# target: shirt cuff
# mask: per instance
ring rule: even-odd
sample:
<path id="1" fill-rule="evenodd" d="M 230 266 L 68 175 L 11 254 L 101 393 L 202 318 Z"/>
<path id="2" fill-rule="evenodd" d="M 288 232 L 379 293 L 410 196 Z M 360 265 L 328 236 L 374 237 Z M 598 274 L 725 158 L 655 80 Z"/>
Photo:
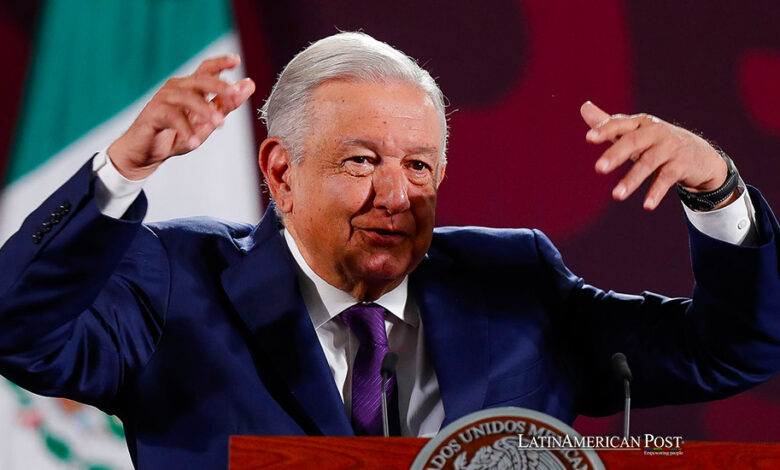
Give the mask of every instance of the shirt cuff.
<path id="1" fill-rule="evenodd" d="M 99 152 L 93 157 L 92 172 L 96 178 L 95 187 L 95 201 L 101 213 L 107 216 L 118 219 L 122 217 L 141 192 L 146 179 L 138 180 L 130 180 L 121 175 L 112 163 L 105 148 Z"/>
<path id="2" fill-rule="evenodd" d="M 687 217 L 694 227 L 706 235 L 719 240 L 736 245 L 747 246 L 755 246 L 758 241 L 755 219 L 755 211 L 750 197 L 743 183 L 741 181 L 739 187 L 740 196 L 733 202 L 721 208 L 710 211 L 695 211 L 682 204 Z"/>

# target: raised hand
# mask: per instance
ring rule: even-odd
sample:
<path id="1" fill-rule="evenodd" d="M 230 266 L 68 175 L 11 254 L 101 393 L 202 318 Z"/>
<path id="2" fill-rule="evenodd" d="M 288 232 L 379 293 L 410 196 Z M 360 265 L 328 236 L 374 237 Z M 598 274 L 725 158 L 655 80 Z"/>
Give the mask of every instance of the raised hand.
<path id="1" fill-rule="evenodd" d="M 647 114 L 625 115 L 621 114 L 609 115 L 588 100 L 580 109 L 581 115 L 590 128 L 585 139 L 592 144 L 600 144 L 608 141 L 613 143 L 596 161 L 595 168 L 598 173 L 607 174 L 628 161 L 632 161 L 632 166 L 612 191 L 613 198 L 622 201 L 629 197 L 648 177 L 653 176 L 653 181 L 644 200 L 644 209 L 654 210 L 670 188 L 678 183 L 690 192 L 707 192 L 715 190 L 725 182 L 728 172 L 725 162 L 708 142 L 694 133 Z M 732 199 L 728 199 L 717 207 L 728 204 Z"/>
<path id="2" fill-rule="evenodd" d="M 216 128 L 222 125 L 226 116 L 244 102 L 255 90 L 255 83 L 249 77 L 232 84 L 220 79 L 220 72 L 236 67 L 240 62 L 239 56 L 225 56 L 203 61 L 192 75 L 169 79 L 144 108 L 128 130 L 108 148 L 108 153 L 112 162 L 119 172 L 129 179 L 138 180 L 147 177 L 164 161 L 172 156 L 188 153 L 201 145 Z"/>

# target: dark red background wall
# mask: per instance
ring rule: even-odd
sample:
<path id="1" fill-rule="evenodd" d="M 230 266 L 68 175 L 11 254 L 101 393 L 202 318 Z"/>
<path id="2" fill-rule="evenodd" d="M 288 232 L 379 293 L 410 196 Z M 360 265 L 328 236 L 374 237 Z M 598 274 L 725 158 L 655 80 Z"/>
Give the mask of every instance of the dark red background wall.
<path id="1" fill-rule="evenodd" d="M 338 29 L 364 31 L 414 56 L 436 76 L 450 102 L 452 135 L 447 176 L 440 194 L 438 223 L 541 228 L 558 244 L 570 268 L 598 287 L 633 293 L 650 290 L 671 295 L 689 295 L 693 282 L 688 260 L 687 236 L 679 201 L 671 194 L 655 212 L 645 212 L 637 195 L 622 204 L 611 201 L 610 190 L 619 176 L 599 177 L 591 168 L 602 149 L 585 144 L 586 127 L 579 118 L 578 106 L 588 98 L 613 113 L 648 112 L 702 133 L 731 154 L 746 181 L 760 189 L 772 205 L 780 203 L 780 5 L 771 0 L 651 1 L 448 0 L 420 1 L 331 0 L 327 2 L 260 0 L 233 0 L 249 73 L 259 84 L 253 105 L 260 106 L 281 67 L 303 46 Z M 737 397 L 715 403 L 635 411 L 632 431 L 683 435 L 687 439 L 778 441 L 780 437 L 780 378 Z M 10 1 L 0 7 L 0 58 L 4 71 L 0 76 L 0 150 L 3 167 L 22 94 L 38 2 Z M 575 425 L 583 433 L 619 432 L 620 419 L 579 419 Z M 265 136 L 258 123 L 257 138 Z"/>

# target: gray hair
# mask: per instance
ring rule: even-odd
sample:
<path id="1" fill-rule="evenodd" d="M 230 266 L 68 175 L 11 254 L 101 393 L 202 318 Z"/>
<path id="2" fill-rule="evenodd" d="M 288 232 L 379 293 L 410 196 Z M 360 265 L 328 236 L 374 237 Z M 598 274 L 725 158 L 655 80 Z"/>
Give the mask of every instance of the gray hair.
<path id="1" fill-rule="evenodd" d="M 292 154 L 294 163 L 299 163 L 303 155 L 303 141 L 308 131 L 307 106 L 315 89 L 328 80 L 342 79 L 366 82 L 381 83 L 396 80 L 421 88 L 432 100 L 440 120 L 442 132 L 441 153 L 441 163 L 445 163 L 448 131 L 443 93 L 429 73 L 417 64 L 415 60 L 389 45 L 361 32 L 341 32 L 312 43 L 293 58 L 280 74 L 269 96 L 260 112 L 268 131 L 268 136 L 280 138 Z"/>

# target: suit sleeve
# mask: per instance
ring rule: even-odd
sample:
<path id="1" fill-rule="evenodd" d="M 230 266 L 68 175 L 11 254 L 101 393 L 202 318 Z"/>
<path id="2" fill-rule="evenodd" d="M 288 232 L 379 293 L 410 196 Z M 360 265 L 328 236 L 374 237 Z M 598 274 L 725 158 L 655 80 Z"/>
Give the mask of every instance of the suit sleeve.
<path id="1" fill-rule="evenodd" d="M 648 292 L 635 296 L 603 291 L 585 283 L 565 267 L 558 252 L 541 232 L 537 232 L 537 246 L 550 271 L 560 301 L 556 327 L 581 354 L 572 355 L 573 367 L 580 374 L 576 383 L 581 384 L 579 409 L 581 414 L 598 416 L 617 412 L 622 404 L 622 389 L 612 375 L 610 358 L 616 351 L 625 353 L 633 373 L 632 404 L 641 407 L 686 403 L 723 398 L 737 393 L 769 379 L 780 370 L 780 281 L 777 244 L 778 224 L 766 202 L 757 191 L 751 188 L 751 195 L 756 204 L 757 223 L 762 243 L 754 247 L 737 246 L 708 237 L 689 224 L 691 253 L 695 282 L 692 299 L 666 297 Z"/>
<path id="2" fill-rule="evenodd" d="M 156 236 L 141 224 L 146 208 L 146 200 L 142 193 L 120 220 L 102 215 L 94 202 L 94 185 L 90 161 L 27 218 L 19 230 L 0 250 L 0 373 L 21 386 L 40 394 L 66 397 L 96 406 L 114 414 L 122 386 L 148 361 L 161 334 L 169 286 L 169 274 L 165 251 Z"/>

